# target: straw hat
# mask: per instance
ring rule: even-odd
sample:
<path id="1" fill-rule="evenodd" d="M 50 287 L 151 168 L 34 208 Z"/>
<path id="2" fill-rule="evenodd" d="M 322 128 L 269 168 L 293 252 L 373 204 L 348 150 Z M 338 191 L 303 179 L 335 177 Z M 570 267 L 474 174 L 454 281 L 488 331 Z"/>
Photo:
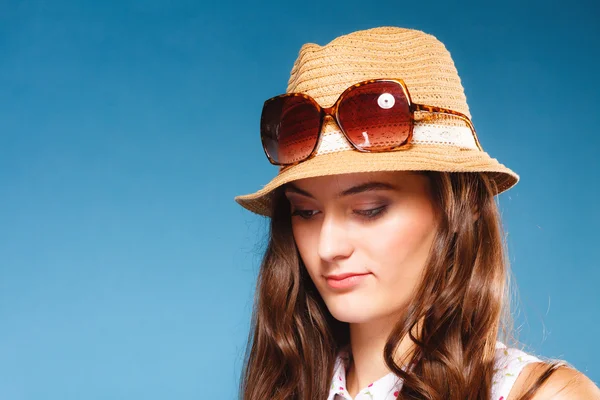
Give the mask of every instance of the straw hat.
<path id="1" fill-rule="evenodd" d="M 446 108 L 463 113 L 471 118 L 462 85 L 450 53 L 438 39 L 421 31 L 396 27 L 380 27 L 354 32 L 336 38 L 325 46 L 309 43 L 302 46 L 292 69 L 286 93 L 298 92 L 310 95 L 323 107 L 331 107 L 345 89 L 360 81 L 382 78 L 400 78 L 405 82 L 411 95 L 413 102 Z M 465 121 L 452 116 L 424 112 L 415 115 L 415 125 L 411 145 L 403 150 L 387 152 L 367 153 L 356 151 L 348 144 L 333 119 L 326 117 L 322 129 L 323 134 L 315 156 L 298 164 L 281 168 L 276 176 L 261 189 L 254 193 L 235 197 L 235 201 L 248 210 L 261 215 L 270 216 L 271 209 L 270 200 L 274 189 L 286 183 L 303 178 L 357 172 L 422 170 L 460 172 L 486 172 L 497 185 L 497 195 L 515 185 L 519 181 L 519 176 L 490 156 L 478 146 L 477 139 Z"/>

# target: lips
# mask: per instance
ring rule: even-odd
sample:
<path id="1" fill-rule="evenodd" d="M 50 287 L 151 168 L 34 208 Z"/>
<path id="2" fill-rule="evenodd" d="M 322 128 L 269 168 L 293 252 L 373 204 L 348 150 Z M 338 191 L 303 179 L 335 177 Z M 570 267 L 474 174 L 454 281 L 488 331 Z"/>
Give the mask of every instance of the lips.
<path id="1" fill-rule="evenodd" d="M 343 273 L 345 274 L 331 275 L 326 276 L 327 279 L 338 280 L 342 280 L 352 276 L 357 276 L 366 275 L 369 273 Z"/>
<path id="2" fill-rule="evenodd" d="M 367 278 L 370 273 L 360 273 L 352 272 L 348 273 L 326 276 L 326 282 L 329 288 L 336 291 L 341 290 L 345 292 L 348 290 L 352 290 L 359 287 Z"/>

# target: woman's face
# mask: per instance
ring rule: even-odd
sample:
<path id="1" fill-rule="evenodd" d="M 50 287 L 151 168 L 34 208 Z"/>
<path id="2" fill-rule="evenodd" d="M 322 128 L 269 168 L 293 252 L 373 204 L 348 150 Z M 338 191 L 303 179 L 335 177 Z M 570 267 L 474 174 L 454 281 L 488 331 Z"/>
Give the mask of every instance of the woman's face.
<path id="1" fill-rule="evenodd" d="M 349 174 L 302 179 L 287 185 L 285 193 L 291 204 L 293 234 L 302 259 L 310 276 L 332 315 L 340 321 L 351 323 L 361 323 L 394 315 L 404 310 L 421 278 L 437 227 L 436 217 L 430 193 L 429 179 L 421 174 L 406 172 L 374 172 Z M 359 274 L 344 279 L 345 274 Z"/>

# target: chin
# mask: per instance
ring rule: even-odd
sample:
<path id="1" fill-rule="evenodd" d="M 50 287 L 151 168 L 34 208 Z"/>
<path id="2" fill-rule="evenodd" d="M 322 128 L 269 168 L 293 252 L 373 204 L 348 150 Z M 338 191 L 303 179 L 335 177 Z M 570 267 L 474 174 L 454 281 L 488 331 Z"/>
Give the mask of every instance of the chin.
<path id="1" fill-rule="evenodd" d="M 367 307 L 366 307 L 364 302 L 359 302 L 355 305 L 347 302 L 336 302 L 336 304 L 327 304 L 329 310 L 333 317 L 339 321 L 349 323 L 365 323 L 377 317 L 375 313 Z"/>
<path id="2" fill-rule="evenodd" d="M 391 318 L 392 323 L 397 320 L 408 305 L 408 301 L 396 307 L 377 307 L 377 303 L 364 298 L 360 295 L 355 298 L 330 298 L 326 299 L 325 303 L 329 311 L 334 318 L 341 322 L 356 324 L 368 323 L 381 320 L 387 320 Z"/>
<path id="3" fill-rule="evenodd" d="M 368 316 L 360 315 L 355 314 L 357 313 L 353 313 L 343 312 L 337 313 L 331 312 L 332 316 L 337 320 L 341 322 L 350 323 L 354 324 L 355 323 L 361 323 L 366 322 L 369 320 Z"/>

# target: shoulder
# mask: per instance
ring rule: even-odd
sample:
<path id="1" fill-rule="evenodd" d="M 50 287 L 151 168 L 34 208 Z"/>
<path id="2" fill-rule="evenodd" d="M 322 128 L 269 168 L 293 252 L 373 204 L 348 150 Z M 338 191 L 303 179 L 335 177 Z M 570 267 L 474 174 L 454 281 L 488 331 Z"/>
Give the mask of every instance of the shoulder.
<path id="1" fill-rule="evenodd" d="M 500 342 L 496 342 L 496 351 L 494 364 L 494 374 L 492 383 L 491 394 L 492 399 L 509 399 L 509 393 L 512 393 L 514 387 L 517 383 L 518 378 L 522 376 L 521 372 L 530 364 L 540 362 L 540 359 L 517 348 L 510 348 Z"/>
<path id="2" fill-rule="evenodd" d="M 561 366 L 555 370 L 545 382 L 540 387 L 531 398 L 533 400 L 545 400 L 549 399 L 556 400 L 591 400 L 593 399 L 600 400 L 600 390 L 587 376 L 573 368 L 566 366 Z M 507 400 L 517 399 L 527 391 L 529 387 L 537 381 L 546 371 L 548 364 L 541 362 L 535 362 L 524 367 L 522 372 L 519 376 Z"/>

